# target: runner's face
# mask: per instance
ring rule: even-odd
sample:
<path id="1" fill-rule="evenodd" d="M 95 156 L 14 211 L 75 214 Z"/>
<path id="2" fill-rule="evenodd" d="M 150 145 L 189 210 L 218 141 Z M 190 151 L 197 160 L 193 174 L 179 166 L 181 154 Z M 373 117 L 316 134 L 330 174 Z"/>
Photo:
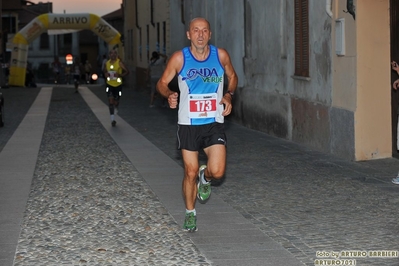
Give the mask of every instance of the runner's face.
<path id="1" fill-rule="evenodd" d="M 196 48 L 203 48 L 208 45 L 208 43 L 211 37 L 211 33 L 210 29 L 209 24 L 205 19 L 197 19 L 193 21 L 192 21 L 190 25 L 189 31 L 187 31 L 187 37 Z"/>
<path id="2" fill-rule="evenodd" d="M 112 51 L 109 53 L 110 57 L 111 60 L 115 60 L 117 57 L 117 53 L 114 51 Z"/>

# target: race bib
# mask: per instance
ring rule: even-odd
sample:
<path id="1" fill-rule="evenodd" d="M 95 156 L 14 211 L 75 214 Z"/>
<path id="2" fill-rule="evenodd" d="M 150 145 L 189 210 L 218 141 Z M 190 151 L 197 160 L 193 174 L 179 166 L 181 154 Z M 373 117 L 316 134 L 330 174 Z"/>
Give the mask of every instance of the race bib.
<path id="1" fill-rule="evenodd" d="M 212 93 L 210 94 L 189 94 L 188 100 L 189 102 L 189 117 L 192 118 L 212 118 L 216 117 L 217 104 L 217 95 L 216 93 Z"/>
<path id="2" fill-rule="evenodd" d="M 108 71 L 110 80 L 113 80 L 117 79 L 116 74 L 115 76 L 116 72 L 117 71 Z"/>

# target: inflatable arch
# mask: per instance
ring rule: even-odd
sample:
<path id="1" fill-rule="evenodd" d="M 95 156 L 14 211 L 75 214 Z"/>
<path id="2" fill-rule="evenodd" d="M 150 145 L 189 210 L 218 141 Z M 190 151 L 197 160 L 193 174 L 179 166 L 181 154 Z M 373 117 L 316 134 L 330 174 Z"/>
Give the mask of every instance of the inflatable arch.
<path id="1" fill-rule="evenodd" d="M 12 49 L 10 66 L 9 85 L 14 86 L 25 86 L 25 77 L 29 44 L 44 32 L 49 29 L 90 29 L 110 45 L 115 45 L 121 42 L 121 34 L 104 20 L 96 15 L 87 13 L 77 14 L 59 14 L 49 13 L 38 16 L 17 33 L 14 37 L 11 44 Z"/>

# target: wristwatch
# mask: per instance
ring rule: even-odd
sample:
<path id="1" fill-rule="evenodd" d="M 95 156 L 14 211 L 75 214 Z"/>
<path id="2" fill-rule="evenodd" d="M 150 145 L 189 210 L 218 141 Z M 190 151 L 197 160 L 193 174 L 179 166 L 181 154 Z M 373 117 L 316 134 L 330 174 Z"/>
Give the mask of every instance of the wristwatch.
<path id="1" fill-rule="evenodd" d="M 226 93 L 227 95 L 227 93 L 230 94 L 230 95 L 233 99 L 234 94 L 235 93 L 231 91 L 227 91 Z"/>

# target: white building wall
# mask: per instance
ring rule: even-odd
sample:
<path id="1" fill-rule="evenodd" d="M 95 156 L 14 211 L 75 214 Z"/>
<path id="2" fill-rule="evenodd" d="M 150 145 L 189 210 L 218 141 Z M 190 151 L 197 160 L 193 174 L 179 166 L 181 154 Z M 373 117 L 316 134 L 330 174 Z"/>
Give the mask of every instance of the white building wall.
<path id="1" fill-rule="evenodd" d="M 29 44 L 28 61 L 30 64 L 32 69 L 36 75 L 36 82 L 40 82 L 44 83 L 49 82 L 53 82 L 54 76 L 52 70 L 52 63 L 56 54 L 55 49 L 55 40 L 54 35 L 49 35 L 49 48 L 44 49 L 40 47 L 40 36 L 34 40 Z M 42 65 L 47 65 L 48 69 L 47 73 L 43 72 L 43 69 L 38 69 Z M 65 62 L 65 58 L 59 58 L 61 63 Z M 46 33 L 41 33 L 44 34 Z"/>
<path id="2" fill-rule="evenodd" d="M 190 18 L 186 16 L 186 15 L 181 9 L 181 0 L 169 0 L 170 4 L 169 8 L 170 12 L 170 18 L 167 33 L 168 34 L 167 38 L 170 43 L 170 55 L 188 45 L 189 45 L 189 41 L 186 36 L 187 26 L 188 28 L 188 23 Z"/>
<path id="3" fill-rule="evenodd" d="M 210 21 L 213 34 L 211 42 L 220 47 L 226 48 L 230 54 L 239 78 L 239 88 L 235 99 L 232 119 L 246 126 L 280 137 L 303 143 L 321 150 L 329 150 L 331 137 L 330 110 L 332 99 L 332 88 L 331 31 L 332 19 L 326 14 L 326 1 L 309 0 L 310 78 L 294 77 L 294 1 L 284 0 L 279 1 L 271 0 L 220 1 L 202 0 L 185 0 L 185 11 L 186 17 L 204 16 Z"/>
<path id="4" fill-rule="evenodd" d="M 212 35 L 210 43 L 218 47 L 226 49 L 229 53 L 234 67 L 239 78 L 239 85 L 240 87 L 244 85 L 244 71 L 242 62 L 244 54 L 244 33 L 243 29 L 244 21 L 244 14 L 243 1 L 236 1 L 222 0 L 218 1 L 210 0 L 186 0 L 184 10 L 185 23 L 184 36 L 185 36 L 190 22 L 194 17 L 204 17 L 210 22 Z M 185 38 L 185 46 L 190 45 L 189 41 Z"/>

